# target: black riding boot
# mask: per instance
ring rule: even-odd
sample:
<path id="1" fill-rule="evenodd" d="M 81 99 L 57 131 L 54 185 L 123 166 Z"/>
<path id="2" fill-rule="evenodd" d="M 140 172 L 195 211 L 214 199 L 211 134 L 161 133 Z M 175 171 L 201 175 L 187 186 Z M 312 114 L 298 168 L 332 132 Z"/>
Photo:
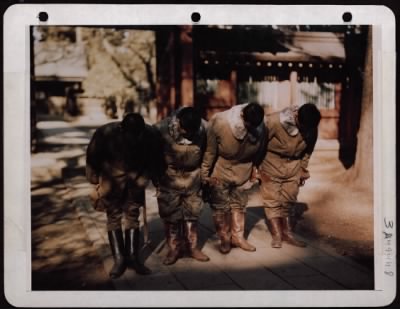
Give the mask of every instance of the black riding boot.
<path id="1" fill-rule="evenodd" d="M 137 274 L 146 275 L 151 273 L 151 270 L 144 265 L 140 258 L 139 251 L 140 253 L 140 232 L 139 228 L 135 229 L 131 229 L 125 230 L 125 248 L 126 252 L 127 266 L 133 268 Z"/>
<path id="2" fill-rule="evenodd" d="M 114 230 L 108 231 L 108 236 L 111 249 L 114 260 L 114 264 L 109 274 L 109 276 L 113 279 L 120 277 L 124 272 L 126 269 L 126 265 L 124 255 L 124 246 L 122 230 L 120 229 L 116 229 L 118 230 Z"/>

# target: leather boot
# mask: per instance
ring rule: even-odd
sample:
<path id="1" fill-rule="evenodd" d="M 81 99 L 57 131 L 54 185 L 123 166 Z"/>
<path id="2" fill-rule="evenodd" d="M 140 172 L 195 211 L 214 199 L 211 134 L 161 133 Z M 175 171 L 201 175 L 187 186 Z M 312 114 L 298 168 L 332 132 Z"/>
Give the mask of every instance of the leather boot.
<path id="1" fill-rule="evenodd" d="M 231 248 L 231 244 L 230 223 L 230 213 L 219 210 L 215 210 L 213 214 L 214 223 L 215 225 L 216 231 L 220 239 L 220 245 L 219 250 L 222 254 L 226 254 L 230 252 Z"/>
<path id="2" fill-rule="evenodd" d="M 140 253 L 140 232 L 139 227 L 135 229 L 131 229 L 125 230 L 125 255 L 126 253 L 127 266 L 133 268 L 137 274 L 146 275 L 151 273 L 151 270 L 144 265 L 140 258 L 139 251 Z"/>
<path id="3" fill-rule="evenodd" d="M 205 262 L 210 260 L 208 256 L 201 252 L 201 251 L 197 246 L 198 235 L 197 232 L 197 222 L 195 221 L 185 221 L 184 224 L 185 236 L 188 247 L 188 251 L 191 257 L 199 261 Z"/>
<path id="4" fill-rule="evenodd" d="M 273 248 L 281 248 L 282 246 L 282 232 L 281 217 L 276 217 L 269 220 L 268 219 L 268 224 L 267 224 L 270 231 L 272 237 L 271 246 Z"/>
<path id="5" fill-rule="evenodd" d="M 240 209 L 232 209 L 231 214 L 231 225 L 232 241 L 232 245 L 240 248 L 246 251 L 250 251 L 252 252 L 256 251 L 256 248 L 245 240 L 244 236 L 245 214 L 244 210 Z"/>
<path id="6" fill-rule="evenodd" d="M 174 224 L 165 222 L 165 226 L 166 238 L 169 250 L 163 262 L 166 265 L 170 265 L 174 264 L 178 260 L 181 255 L 181 243 L 180 222 L 178 223 L 174 223 Z"/>
<path id="7" fill-rule="evenodd" d="M 281 218 L 282 226 L 282 240 L 294 246 L 301 247 L 306 247 L 306 243 L 302 241 L 295 239 L 292 228 L 291 224 L 291 220 L 290 217 L 283 217 L 285 218 Z"/>
<path id="8" fill-rule="evenodd" d="M 116 229 L 118 230 L 114 230 L 108 231 L 108 236 L 111 249 L 114 260 L 114 264 L 109 274 L 109 276 L 113 279 L 120 277 L 124 272 L 126 269 L 126 265 L 124 255 L 124 249 L 123 234 L 121 229 Z"/>

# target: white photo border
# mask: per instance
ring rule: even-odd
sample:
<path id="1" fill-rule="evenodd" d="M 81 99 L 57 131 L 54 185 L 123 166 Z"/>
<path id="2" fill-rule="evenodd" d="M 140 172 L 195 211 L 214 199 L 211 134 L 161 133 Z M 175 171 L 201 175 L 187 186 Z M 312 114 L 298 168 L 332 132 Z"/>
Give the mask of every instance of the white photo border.
<path id="1" fill-rule="evenodd" d="M 128 307 L 132 306 L 143 307 L 168 306 L 179 307 L 224 307 L 331 306 L 381 306 L 390 304 L 396 294 L 396 233 L 389 244 L 384 241 L 384 232 L 390 229 L 389 223 L 395 224 L 391 230 L 396 231 L 395 141 L 395 17 L 392 11 L 384 6 L 293 5 L 169 5 L 55 4 L 17 4 L 8 8 L 4 15 L 4 177 L 4 279 L 5 295 L 8 301 L 15 306 L 44 307 L 98 307 L 113 306 Z M 178 25 L 189 24 L 204 25 L 208 24 L 299 25 L 345 25 L 341 16 L 347 11 L 352 13 L 352 25 L 373 25 L 373 52 L 374 198 L 375 289 L 370 291 L 349 290 L 345 291 L 223 291 L 216 292 L 204 291 L 127 291 L 61 291 L 41 292 L 31 291 L 30 212 L 30 160 L 29 131 L 30 114 L 29 104 L 30 96 L 29 25 Z M 38 15 L 41 11 L 47 12 L 50 18 L 44 23 L 39 22 Z M 191 21 L 192 12 L 201 13 L 201 21 L 196 24 Z M 386 255 L 389 247 L 393 256 Z"/>

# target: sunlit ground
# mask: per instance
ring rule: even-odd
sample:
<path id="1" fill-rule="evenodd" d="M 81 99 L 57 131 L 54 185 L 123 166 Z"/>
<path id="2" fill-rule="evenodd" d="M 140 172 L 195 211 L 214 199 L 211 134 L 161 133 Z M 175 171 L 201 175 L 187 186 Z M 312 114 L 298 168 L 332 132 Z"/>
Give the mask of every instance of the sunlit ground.
<path id="1" fill-rule="evenodd" d="M 100 110 L 89 117 L 85 116 L 73 120 L 51 119 L 38 120 L 40 139 L 37 152 L 31 155 L 32 233 L 32 266 L 34 287 L 52 289 L 113 289 L 106 274 L 112 263 L 106 235 L 104 213 L 95 212 L 90 205 L 87 197 L 92 187 L 85 179 L 85 156 L 86 146 L 96 128 L 102 124 L 116 120 L 107 119 Z M 154 188 L 148 187 L 147 196 L 148 219 L 151 243 L 142 251 L 147 265 L 153 269 L 154 275 L 146 278 L 135 276 L 134 272 L 128 271 L 114 286 L 123 289 L 215 289 L 223 290 L 246 289 L 328 289 L 369 288 L 374 277 L 361 275 L 347 264 L 338 264 L 336 259 L 326 255 L 316 246 L 310 244 L 306 250 L 288 246 L 279 251 L 270 249 L 270 235 L 265 224 L 261 199 L 255 186 L 251 191 L 247 213 L 245 236 L 257 247 L 257 253 L 248 253 L 235 248 L 228 256 L 222 256 L 218 251 L 218 240 L 212 223 L 210 209 L 206 206 L 202 215 L 199 242 L 205 253 L 213 260 L 209 263 L 197 263 L 189 258 L 183 258 L 175 265 L 167 268 L 160 263 L 166 252 L 163 224 L 159 218 Z M 367 245 L 372 251 L 373 211 L 371 196 L 360 189 L 337 181 L 345 171 L 337 158 L 337 146 L 329 142 L 321 141 L 310 163 L 311 178 L 300 192 L 299 201 L 305 205 L 303 219 L 299 223 L 299 230 L 303 231 L 304 227 L 311 228 L 318 234 L 330 236 L 357 248 L 354 244 Z M 56 278 L 68 278 L 62 282 Z"/>

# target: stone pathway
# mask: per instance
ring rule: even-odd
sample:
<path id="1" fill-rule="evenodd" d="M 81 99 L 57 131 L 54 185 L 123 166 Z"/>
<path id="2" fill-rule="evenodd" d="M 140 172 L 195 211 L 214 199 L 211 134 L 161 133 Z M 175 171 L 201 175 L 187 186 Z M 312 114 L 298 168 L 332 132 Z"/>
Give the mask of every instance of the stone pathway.
<path id="1" fill-rule="evenodd" d="M 260 199 L 256 192 L 251 196 L 247 212 L 245 236 L 258 248 L 256 252 L 246 252 L 235 247 L 228 256 L 220 254 L 218 250 L 218 239 L 215 234 L 210 210 L 207 204 L 200 219 L 200 244 L 204 252 L 212 259 L 208 262 L 199 262 L 189 258 L 182 258 L 173 266 L 164 266 L 162 261 L 166 251 L 163 226 L 158 214 L 154 188 L 150 187 L 146 191 L 147 216 L 150 242 L 143 247 L 142 252 L 146 265 L 154 271 L 150 276 L 138 276 L 133 270 L 127 270 L 122 277 L 111 281 L 115 290 L 240 290 L 321 290 L 374 289 L 374 276 L 373 271 L 365 268 L 347 258 L 337 255 L 332 248 L 324 247 L 310 239 L 302 239 L 309 245 L 305 248 L 298 248 L 286 244 L 280 249 L 272 249 L 270 245 L 271 237 L 265 224 L 263 210 L 260 206 Z M 75 146 L 70 146 L 68 159 L 62 161 L 55 159 L 53 166 L 53 175 L 59 175 L 65 186 L 64 199 L 71 202 L 70 210 L 75 211 L 77 215 L 66 218 L 65 232 L 74 235 L 75 230 L 67 231 L 77 217 L 85 232 L 87 240 L 91 243 L 102 264 L 104 273 L 108 273 L 112 265 L 112 258 L 108 244 L 105 220 L 105 214 L 93 210 L 87 197 L 91 187 L 87 182 L 83 173 L 85 161 L 84 145 L 93 130 L 69 126 L 61 130 L 47 130 L 47 143 L 59 145 L 60 139 L 54 140 L 54 134 L 60 134 L 61 140 L 74 139 Z M 43 159 L 38 153 L 32 160 L 33 168 L 37 167 Z M 40 178 L 40 168 L 35 175 Z M 79 247 L 72 255 L 79 254 Z M 52 156 L 58 156 L 56 151 Z"/>
<path id="2" fill-rule="evenodd" d="M 190 258 L 181 258 L 175 265 L 166 266 L 161 263 L 166 251 L 162 223 L 158 216 L 154 187 L 146 191 L 147 211 L 147 217 L 150 233 L 150 243 L 144 247 L 142 253 L 146 261 L 146 265 L 153 270 L 153 274 L 149 276 L 136 275 L 134 271 L 128 269 L 122 277 L 112 281 L 116 289 L 129 290 L 262 290 L 288 290 L 292 289 L 313 290 L 373 289 L 373 273 L 355 263 L 351 260 L 338 255 L 328 248 L 321 248 L 315 243 L 307 239 L 302 239 L 309 245 L 305 248 L 301 248 L 285 245 L 280 249 L 273 249 L 269 246 L 271 238 L 264 221 L 262 208 L 254 206 L 248 208 L 245 234 L 248 234 L 248 240 L 257 247 L 257 252 L 246 252 L 238 248 L 234 248 L 229 255 L 221 255 L 218 250 L 218 239 L 214 231 L 210 208 L 206 206 L 200 219 L 200 238 L 199 242 L 205 254 L 209 256 L 211 260 L 204 263 L 196 261 Z M 84 195 L 89 189 L 80 184 L 80 189 L 71 186 L 71 190 L 76 197 L 73 202 L 90 239 L 100 254 L 107 272 L 111 267 L 112 259 L 109 250 L 105 225 L 105 215 L 94 211 Z"/>

